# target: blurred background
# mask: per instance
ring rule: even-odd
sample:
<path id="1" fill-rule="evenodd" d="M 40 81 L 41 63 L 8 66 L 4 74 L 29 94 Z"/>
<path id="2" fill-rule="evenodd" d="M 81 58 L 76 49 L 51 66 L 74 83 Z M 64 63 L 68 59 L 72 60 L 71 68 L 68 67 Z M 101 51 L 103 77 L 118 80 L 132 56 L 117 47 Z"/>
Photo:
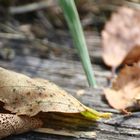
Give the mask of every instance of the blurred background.
<path id="1" fill-rule="evenodd" d="M 62 86 L 66 86 L 65 80 L 70 83 L 75 87 L 79 88 L 88 86 L 84 73 L 81 66 L 77 61 L 80 61 L 80 59 L 75 48 L 66 22 L 64 17 L 63 12 L 59 5 L 58 0 L 26 0 L 22 1 L 18 0 L 0 0 L 0 61 L 1 59 L 0 65 L 3 67 L 8 68 L 22 72 L 28 75 L 35 76 L 44 77 Z M 124 6 L 140 9 L 140 0 L 116 0 L 118 1 L 110 0 L 75 0 L 82 26 L 83 27 L 89 53 L 94 70 L 97 81 L 101 87 L 107 85 L 108 78 L 110 77 L 110 73 L 109 73 L 100 67 L 108 68 L 105 65 L 101 56 L 102 52 L 101 37 L 101 33 L 104 28 L 105 23 L 109 20 L 112 13 L 116 11 L 119 7 Z M 45 60 L 53 60 L 46 63 Z M 82 73 L 83 75 L 78 76 L 78 73 Z M 47 72 L 43 76 L 43 71 Z M 28 56 L 31 58 L 26 58 Z"/>
<path id="2" fill-rule="evenodd" d="M 73 46 L 72 40 L 68 30 L 66 22 L 64 18 L 63 13 L 59 5 L 57 0 L 26 0 L 22 1 L 18 0 L 0 0 L 0 58 L 4 60 L 12 60 L 17 55 L 26 55 L 49 59 L 56 57 L 66 58 L 71 60 L 80 60 Z M 111 13 L 115 11 L 119 6 L 125 5 L 130 7 L 139 8 L 139 0 L 116 0 L 118 1 L 110 0 L 75 0 L 76 4 L 84 31 L 88 48 L 92 62 L 97 63 L 102 63 L 101 54 L 101 32 L 103 29 L 106 22 L 110 17 Z"/>

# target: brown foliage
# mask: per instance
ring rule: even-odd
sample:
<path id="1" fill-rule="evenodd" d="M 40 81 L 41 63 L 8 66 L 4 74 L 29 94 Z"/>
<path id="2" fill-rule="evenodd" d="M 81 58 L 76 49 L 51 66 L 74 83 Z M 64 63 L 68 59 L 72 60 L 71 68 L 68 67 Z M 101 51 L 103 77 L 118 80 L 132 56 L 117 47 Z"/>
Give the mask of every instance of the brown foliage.
<path id="1" fill-rule="evenodd" d="M 140 10 L 136 10 L 125 7 L 121 7 L 117 12 L 113 14 L 109 22 L 106 24 L 104 29 L 102 33 L 102 37 L 103 53 L 103 58 L 106 64 L 112 67 L 117 67 L 122 63 L 132 64 L 134 62 L 138 61 L 140 58 L 140 14 Z"/>
<path id="2" fill-rule="evenodd" d="M 109 88 L 108 88 L 104 90 L 105 94 L 105 96 L 111 106 L 116 109 L 120 110 L 129 109 L 133 110 L 140 107 L 140 104 L 138 102 L 140 95 L 140 63 L 138 63 L 131 66 L 127 66 L 121 70 L 121 71 L 118 76 L 115 80 L 111 89 Z"/>
<path id="3" fill-rule="evenodd" d="M 4 106 L 5 109 L 10 111 L 19 115 L 24 115 L 33 116 L 42 111 L 43 112 L 50 112 L 48 111 L 55 112 L 76 113 L 77 113 L 85 110 L 84 106 L 77 100 L 72 96 L 67 94 L 66 92 L 54 84 L 46 80 L 42 79 L 33 79 L 27 76 L 11 71 L 0 68 L 0 90 L 1 88 L 0 97 L 0 101 L 6 104 Z"/>

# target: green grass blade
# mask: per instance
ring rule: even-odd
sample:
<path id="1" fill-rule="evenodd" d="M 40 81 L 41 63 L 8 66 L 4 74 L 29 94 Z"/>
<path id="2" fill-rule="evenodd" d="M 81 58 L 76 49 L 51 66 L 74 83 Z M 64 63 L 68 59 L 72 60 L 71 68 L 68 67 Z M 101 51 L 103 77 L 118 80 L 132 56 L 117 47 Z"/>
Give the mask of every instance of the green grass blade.
<path id="1" fill-rule="evenodd" d="M 93 72 L 92 67 L 89 56 L 84 35 L 80 21 L 79 17 L 75 4 L 74 0 L 59 0 L 60 5 L 64 13 L 64 15 L 65 17 L 70 30 L 71 34 L 73 38 L 74 44 L 77 49 L 82 62 L 83 67 L 87 77 L 89 85 L 95 87 L 96 87 L 96 80 L 95 80 Z"/>

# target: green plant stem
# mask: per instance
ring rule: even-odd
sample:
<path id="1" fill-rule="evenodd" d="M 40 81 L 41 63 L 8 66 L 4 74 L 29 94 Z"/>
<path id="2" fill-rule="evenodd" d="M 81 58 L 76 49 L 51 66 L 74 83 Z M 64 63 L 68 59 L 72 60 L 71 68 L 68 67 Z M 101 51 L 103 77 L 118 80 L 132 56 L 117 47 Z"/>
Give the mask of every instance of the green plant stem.
<path id="1" fill-rule="evenodd" d="M 96 87 L 96 80 L 95 80 L 90 59 L 87 48 L 85 39 L 84 35 L 80 21 L 79 17 L 75 4 L 74 0 L 59 0 L 60 5 L 64 13 L 64 15 L 66 19 L 68 25 L 72 36 L 73 38 L 74 44 L 77 49 L 82 62 L 83 67 L 87 77 L 89 85 L 93 87 Z"/>

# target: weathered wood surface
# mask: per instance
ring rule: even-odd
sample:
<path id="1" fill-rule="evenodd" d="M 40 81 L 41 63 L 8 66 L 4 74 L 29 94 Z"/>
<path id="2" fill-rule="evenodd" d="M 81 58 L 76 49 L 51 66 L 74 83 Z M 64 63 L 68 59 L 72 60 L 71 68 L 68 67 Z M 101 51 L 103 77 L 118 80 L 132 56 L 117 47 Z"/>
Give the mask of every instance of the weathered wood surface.
<path id="1" fill-rule="evenodd" d="M 100 122 L 99 123 L 98 127 L 93 126 L 92 130 L 97 132 L 97 140 L 124 140 L 128 139 L 132 140 L 136 140 L 140 139 L 140 114 L 139 112 L 134 114 L 130 116 L 126 116 L 120 115 L 121 114 L 117 111 L 109 107 L 102 95 L 102 87 L 108 86 L 107 85 L 107 79 L 110 75 L 110 72 L 103 67 L 99 65 L 93 65 L 98 84 L 100 88 L 101 89 L 89 89 L 88 86 L 82 67 L 80 63 L 80 62 L 73 61 L 69 61 L 65 59 L 53 59 L 49 60 L 45 59 L 44 60 L 39 58 L 26 56 L 16 56 L 16 58 L 12 61 L 11 62 L 7 61 L 0 61 L 0 66 L 6 68 L 13 70 L 35 77 L 40 77 L 45 78 L 54 82 L 62 87 L 86 105 L 93 107 L 99 111 L 105 111 L 112 112 L 113 114 L 113 118 L 109 120 L 104 120 Z M 36 133 L 34 132 L 29 132 L 27 133 L 15 136 L 11 136 L 7 138 L 4 139 L 7 140 L 56 140 L 60 139 L 65 140 L 76 140 L 76 138 L 60 136 L 55 135 Z M 84 94 L 79 95 L 77 91 L 82 89 L 83 91 L 84 89 Z M 86 140 L 82 138 L 81 138 L 80 140 Z"/>

